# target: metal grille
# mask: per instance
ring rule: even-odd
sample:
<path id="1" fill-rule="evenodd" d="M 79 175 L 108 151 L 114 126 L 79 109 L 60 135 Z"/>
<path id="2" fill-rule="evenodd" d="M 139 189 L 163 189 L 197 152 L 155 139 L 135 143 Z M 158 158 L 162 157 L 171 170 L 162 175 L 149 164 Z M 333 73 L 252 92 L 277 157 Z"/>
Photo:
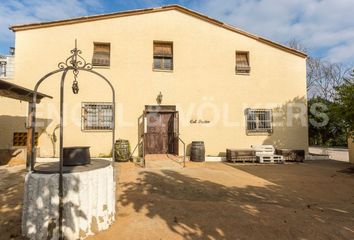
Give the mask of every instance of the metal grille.
<path id="1" fill-rule="evenodd" d="M 110 103 L 83 103 L 82 129 L 85 130 L 112 130 L 112 122 L 113 118 L 112 113 L 112 104 Z"/>
<path id="2" fill-rule="evenodd" d="M 13 146 L 26 146 L 27 144 L 27 132 L 14 132 L 13 135 Z M 38 146 L 38 134 L 36 131 L 35 136 L 35 145 Z"/>
<path id="3" fill-rule="evenodd" d="M 264 132 L 268 133 L 272 132 L 272 110 L 270 109 L 249 109 L 247 113 L 247 131 L 249 132 L 260 133 Z"/>

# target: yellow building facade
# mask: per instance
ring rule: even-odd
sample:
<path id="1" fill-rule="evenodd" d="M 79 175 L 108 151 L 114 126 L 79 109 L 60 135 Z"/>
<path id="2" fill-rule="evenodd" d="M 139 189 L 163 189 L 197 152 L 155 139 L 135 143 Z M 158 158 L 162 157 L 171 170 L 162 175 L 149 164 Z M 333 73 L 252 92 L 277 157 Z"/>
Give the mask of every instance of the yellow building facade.
<path id="1" fill-rule="evenodd" d="M 17 25 L 10 28 L 16 33 L 15 83 L 31 89 L 40 78 L 48 72 L 57 69 L 57 64 L 68 57 L 76 39 L 83 56 L 88 62 L 95 61 L 95 51 L 99 52 L 100 44 L 109 47 L 105 50 L 109 57 L 109 64 L 96 62 L 94 69 L 109 79 L 116 89 L 116 138 L 127 139 L 133 148 L 147 131 L 156 131 L 157 135 L 144 144 L 158 151 L 182 154 L 182 146 L 175 138 L 177 133 L 189 146 L 192 141 L 204 141 L 207 155 L 222 155 L 226 148 L 248 148 L 252 145 L 261 144 L 271 144 L 277 147 L 308 150 L 307 110 L 306 105 L 306 55 L 270 41 L 235 28 L 179 6 L 167 6 L 167 7 L 103 15 L 38 24 Z M 73 74 L 69 73 L 66 81 L 64 131 L 64 146 L 91 146 L 91 156 L 102 156 L 109 155 L 111 148 L 111 135 L 109 131 L 109 109 L 104 110 L 111 98 L 110 89 L 102 80 L 84 72 L 80 72 L 78 78 L 80 92 L 75 96 L 71 90 Z M 38 125 L 40 156 L 47 157 L 54 155 L 52 137 L 59 122 L 59 93 L 60 75 L 55 75 L 45 82 L 39 91 L 51 95 L 54 99 L 44 99 L 38 107 Z M 25 117 L 26 104 L 2 99 L 1 115 Z M 13 132 L 7 132 L 0 140 L 0 147 L 12 146 L 13 142 Z M 148 111 L 160 105 L 160 110 L 152 114 L 153 121 L 146 119 Z M 24 123 L 20 122 L 13 131 L 25 132 Z M 164 120 L 164 112 L 167 108 L 174 116 Z M 166 143 L 162 138 L 165 133 L 168 147 L 158 147 Z M 246 62 L 244 66 L 235 60 L 239 57 Z M 173 130 L 167 126 L 173 117 Z M 157 119 L 160 125 L 150 125 Z M 5 122 L 0 128 L 7 127 Z M 162 55 L 158 55 L 159 47 Z M 176 134 L 172 138 L 170 132 Z M 54 146 L 58 149 L 58 141 Z"/>

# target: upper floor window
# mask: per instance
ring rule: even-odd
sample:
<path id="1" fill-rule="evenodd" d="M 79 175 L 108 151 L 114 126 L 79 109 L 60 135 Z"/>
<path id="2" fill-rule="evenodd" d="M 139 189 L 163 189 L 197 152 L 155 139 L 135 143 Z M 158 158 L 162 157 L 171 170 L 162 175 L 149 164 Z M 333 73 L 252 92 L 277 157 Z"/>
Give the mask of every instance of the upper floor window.
<path id="1" fill-rule="evenodd" d="M 236 74 L 249 74 L 250 72 L 250 71 L 249 52 L 238 52 L 237 50 L 236 55 Z"/>
<path id="2" fill-rule="evenodd" d="M 156 70 L 173 70 L 173 44 L 170 42 L 154 42 L 153 49 L 153 61 L 154 59 L 153 65 L 153 69 Z"/>
<path id="3" fill-rule="evenodd" d="M 82 114 L 82 130 L 112 130 L 113 120 L 112 104 L 110 103 L 104 103 L 100 102 L 102 103 L 83 103 L 82 106 L 83 111 Z"/>
<path id="4" fill-rule="evenodd" d="M 271 133 L 272 131 L 272 110 L 270 109 L 248 109 L 247 114 L 247 132 L 250 133 Z"/>
<path id="5" fill-rule="evenodd" d="M 110 43 L 94 43 L 94 48 L 92 61 L 92 65 L 95 66 L 110 66 Z"/>

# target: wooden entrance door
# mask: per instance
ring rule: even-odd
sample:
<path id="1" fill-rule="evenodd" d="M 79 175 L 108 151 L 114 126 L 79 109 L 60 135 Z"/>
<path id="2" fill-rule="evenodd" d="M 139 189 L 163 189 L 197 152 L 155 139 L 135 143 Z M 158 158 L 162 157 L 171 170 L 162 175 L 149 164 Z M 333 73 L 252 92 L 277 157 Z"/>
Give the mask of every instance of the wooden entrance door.
<path id="1" fill-rule="evenodd" d="M 151 113 L 147 113 L 146 116 L 147 131 L 146 134 L 146 149 L 145 147 L 146 154 L 155 154 L 168 153 L 172 153 L 173 149 L 173 113 L 164 113 L 155 112 Z"/>
<path id="2" fill-rule="evenodd" d="M 178 155 L 178 132 L 179 130 L 178 125 L 178 113 L 179 112 L 175 111 L 175 106 L 160 106 L 156 107 L 150 106 L 146 106 L 145 115 L 145 127 L 144 148 L 145 154 L 173 154 Z"/>

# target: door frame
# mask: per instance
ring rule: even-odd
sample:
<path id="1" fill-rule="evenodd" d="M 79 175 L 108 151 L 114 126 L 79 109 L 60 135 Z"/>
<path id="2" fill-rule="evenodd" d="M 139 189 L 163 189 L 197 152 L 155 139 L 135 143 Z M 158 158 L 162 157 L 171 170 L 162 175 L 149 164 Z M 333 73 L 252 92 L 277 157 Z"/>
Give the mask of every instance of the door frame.
<path id="1" fill-rule="evenodd" d="M 145 109 L 143 113 L 144 125 L 144 136 L 143 140 L 144 144 L 144 155 L 149 154 L 147 147 L 147 143 L 148 139 L 146 136 L 147 132 L 147 125 L 148 123 L 147 118 L 147 114 L 152 113 L 170 113 L 172 114 L 173 122 L 173 140 L 172 147 L 173 149 L 171 154 L 177 155 L 178 157 L 179 153 L 179 114 L 177 110 L 175 105 L 145 105 Z"/>

